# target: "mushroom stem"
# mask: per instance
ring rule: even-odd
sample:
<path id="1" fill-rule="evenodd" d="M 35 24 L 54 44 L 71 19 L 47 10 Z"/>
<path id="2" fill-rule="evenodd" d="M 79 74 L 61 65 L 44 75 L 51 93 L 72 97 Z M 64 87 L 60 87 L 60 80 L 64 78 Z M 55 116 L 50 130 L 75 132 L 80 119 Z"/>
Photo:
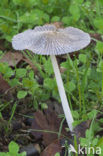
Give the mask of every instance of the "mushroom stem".
<path id="1" fill-rule="evenodd" d="M 58 88 L 59 94 L 61 99 L 62 105 L 64 112 L 67 123 L 69 128 L 72 133 L 73 130 L 73 125 L 72 127 L 73 119 L 72 114 L 70 110 L 66 94 L 64 88 L 63 83 L 60 72 L 59 68 L 55 55 L 51 55 L 51 57 L 50 55 L 51 59 L 55 75 Z"/>

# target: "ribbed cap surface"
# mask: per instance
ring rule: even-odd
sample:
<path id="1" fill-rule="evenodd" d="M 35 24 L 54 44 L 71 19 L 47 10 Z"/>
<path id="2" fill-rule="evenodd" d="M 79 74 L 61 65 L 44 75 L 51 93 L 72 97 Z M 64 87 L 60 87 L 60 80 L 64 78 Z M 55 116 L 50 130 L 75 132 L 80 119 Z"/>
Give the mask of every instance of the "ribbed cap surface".
<path id="1" fill-rule="evenodd" d="M 14 36 L 12 40 L 12 45 L 15 50 L 23 50 L 27 49 L 32 51 L 33 52 L 37 54 L 46 55 L 59 55 L 74 52 L 84 48 L 85 47 L 89 44 L 91 39 L 90 38 L 89 34 L 84 32 L 81 30 L 73 27 L 69 27 L 62 29 L 57 29 L 54 25 L 50 24 L 47 25 L 34 27 L 36 28 L 32 29 L 34 30 L 30 29 L 25 31 Z"/>

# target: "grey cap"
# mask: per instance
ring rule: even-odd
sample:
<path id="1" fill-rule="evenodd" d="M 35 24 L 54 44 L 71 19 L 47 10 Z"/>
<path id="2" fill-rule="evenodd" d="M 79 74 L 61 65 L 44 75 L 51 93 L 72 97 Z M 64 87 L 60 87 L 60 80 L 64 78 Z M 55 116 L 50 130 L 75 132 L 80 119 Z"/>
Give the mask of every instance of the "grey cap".
<path id="1" fill-rule="evenodd" d="M 58 28 L 52 24 L 47 24 L 49 25 L 39 26 L 35 27 L 32 31 L 32 29 L 29 29 L 25 31 L 14 36 L 12 40 L 12 45 L 15 50 L 23 50 L 27 49 L 37 54 L 46 55 L 59 55 L 74 52 L 84 48 L 85 47 L 89 44 L 91 39 L 90 38 L 89 34 L 84 32 L 81 30 L 77 28 L 71 27 L 63 28 L 65 29 Z"/>

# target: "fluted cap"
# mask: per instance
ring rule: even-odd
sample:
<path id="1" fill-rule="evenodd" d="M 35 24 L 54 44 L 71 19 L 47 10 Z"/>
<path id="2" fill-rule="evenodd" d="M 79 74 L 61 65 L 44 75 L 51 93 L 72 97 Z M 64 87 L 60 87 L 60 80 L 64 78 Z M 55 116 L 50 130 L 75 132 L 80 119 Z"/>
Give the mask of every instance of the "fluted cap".
<path id="1" fill-rule="evenodd" d="M 89 44 L 91 39 L 90 38 L 89 34 L 84 32 L 81 30 L 77 28 L 71 27 L 63 28 L 65 29 L 57 28 L 55 25 L 51 24 L 47 24 L 49 25 L 39 26 L 35 27 L 32 31 L 32 29 L 29 29 L 25 31 L 14 36 L 12 40 L 12 45 L 15 50 L 23 50 L 27 49 L 32 51 L 34 53 L 44 55 L 59 55 L 74 52 L 84 48 L 85 47 Z"/>

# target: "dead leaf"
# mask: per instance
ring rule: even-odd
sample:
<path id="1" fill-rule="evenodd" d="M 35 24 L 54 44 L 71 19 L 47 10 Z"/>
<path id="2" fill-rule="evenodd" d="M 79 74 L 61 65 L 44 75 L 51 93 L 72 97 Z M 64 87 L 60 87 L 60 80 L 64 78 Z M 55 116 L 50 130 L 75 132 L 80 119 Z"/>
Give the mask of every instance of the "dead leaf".
<path id="1" fill-rule="evenodd" d="M 64 156 L 65 148 L 62 147 L 62 144 L 63 146 L 65 142 L 65 138 L 61 137 L 60 140 L 56 140 L 51 143 L 51 144 L 47 146 L 41 154 L 40 156 L 53 156 L 58 152 L 62 155 L 60 156 Z M 86 131 L 90 126 L 91 121 L 89 120 L 85 122 L 83 122 L 77 126 L 74 130 L 74 133 L 76 134 L 78 145 L 79 143 L 79 138 L 81 137 L 85 137 L 85 133 Z M 71 140 L 68 140 L 68 145 L 71 144 L 73 144 L 74 140 L 73 142 L 73 137 L 72 136 Z"/>
<path id="2" fill-rule="evenodd" d="M 14 67 L 16 65 L 23 59 L 23 55 L 21 53 L 17 52 L 13 53 L 12 52 L 8 52 L 4 54 L 4 55 L 0 61 L 1 62 L 7 62 L 9 66 Z"/>
<path id="3" fill-rule="evenodd" d="M 33 69 L 36 74 L 38 70 L 37 68 L 32 62 L 32 61 L 21 53 L 19 52 L 8 52 L 4 54 L 4 55 L 0 61 L 0 62 L 4 62 L 8 63 L 9 66 L 14 67 L 18 65 L 21 61 L 23 61 L 30 65 L 32 69 Z"/>
<path id="4" fill-rule="evenodd" d="M 54 156 L 57 152 L 61 153 L 62 149 L 61 145 L 59 140 L 55 140 L 55 141 L 50 144 L 50 145 L 46 147 L 44 151 L 42 152 L 40 156 Z"/>
<path id="5" fill-rule="evenodd" d="M 81 123 L 74 128 L 74 132 L 78 140 L 79 140 L 80 137 L 85 137 L 85 133 L 87 129 L 89 129 L 91 122 L 91 120 L 87 120 L 87 121 Z"/>
<path id="6" fill-rule="evenodd" d="M 54 140 L 58 138 L 58 134 L 60 126 L 61 120 L 53 110 L 48 109 L 44 111 L 44 113 L 41 111 L 37 111 L 34 115 L 34 120 L 32 124 L 32 129 L 37 130 L 43 130 L 40 132 L 41 131 L 37 131 L 39 132 L 35 131 L 31 133 L 36 137 L 34 138 L 38 139 L 42 138 L 43 140 L 44 145 L 46 146 L 53 142 Z M 66 132 L 64 127 L 63 126 L 62 134 L 66 135 L 66 136 L 68 135 L 67 132 Z M 46 132 L 49 131 L 51 132 Z"/>
<path id="7" fill-rule="evenodd" d="M 6 92 L 6 91 L 10 89 L 10 87 L 7 81 L 3 79 L 2 75 L 0 73 L 0 93 L 2 94 Z"/>
<path id="8" fill-rule="evenodd" d="M 100 34 L 94 33 L 96 34 L 90 34 L 90 36 L 98 40 L 102 41 L 102 39 L 101 34 Z"/>

